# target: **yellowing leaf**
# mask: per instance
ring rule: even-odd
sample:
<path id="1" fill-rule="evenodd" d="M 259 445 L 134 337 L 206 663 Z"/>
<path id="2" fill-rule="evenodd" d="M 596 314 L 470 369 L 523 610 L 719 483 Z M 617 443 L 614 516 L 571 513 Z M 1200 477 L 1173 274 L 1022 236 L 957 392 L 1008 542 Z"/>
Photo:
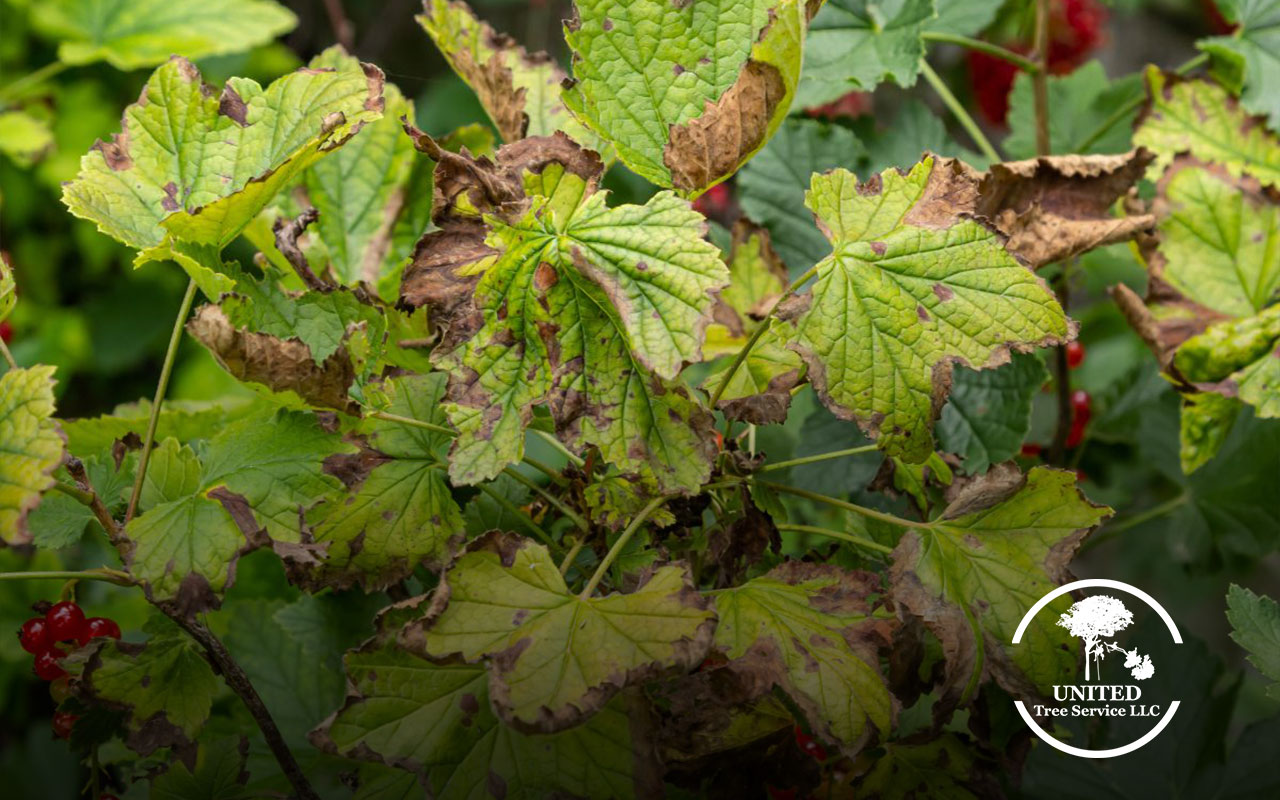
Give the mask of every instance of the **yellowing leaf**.
<path id="1" fill-rule="evenodd" d="M 716 616 L 690 584 L 686 569 L 672 565 L 657 568 L 645 583 L 631 593 L 582 598 L 570 592 L 545 547 L 510 535 L 490 534 L 459 559 L 438 588 L 431 615 L 410 625 L 404 634 L 415 649 L 434 659 L 458 655 L 472 664 L 486 658 L 489 665 L 489 690 L 495 712 L 520 730 L 550 732 L 572 727 L 593 714 L 621 689 L 670 668 L 689 669 L 703 660 L 711 639 Z"/>
<path id="2" fill-rule="evenodd" d="M 52 417 L 54 410 L 54 366 L 36 366 L 28 369 L 10 369 L 0 377 L 0 541 L 11 544 L 21 544 L 30 540 L 26 522 L 28 514 L 39 504 L 42 493 L 53 487 L 52 473 L 62 462 L 65 442 Z"/>

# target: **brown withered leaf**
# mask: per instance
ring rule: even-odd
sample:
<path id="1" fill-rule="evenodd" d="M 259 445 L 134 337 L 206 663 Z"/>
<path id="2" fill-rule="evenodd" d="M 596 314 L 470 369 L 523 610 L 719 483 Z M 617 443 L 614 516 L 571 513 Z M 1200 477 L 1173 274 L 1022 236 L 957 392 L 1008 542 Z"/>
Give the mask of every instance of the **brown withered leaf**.
<path id="1" fill-rule="evenodd" d="M 756 506 L 748 489 L 744 485 L 739 491 L 742 513 L 728 525 L 714 528 L 708 536 L 707 555 L 710 562 L 716 564 L 719 569 L 715 588 L 722 588 L 739 583 L 748 567 L 759 561 L 768 548 L 777 553 L 781 547 L 780 533 L 772 518 Z"/>
<path id="2" fill-rule="evenodd" d="M 1034 269 L 1109 244 L 1125 241 L 1152 230 L 1156 223 L 1154 214 L 1140 214 L 1116 217 L 1110 209 L 1140 179 L 1155 156 L 1140 147 L 1125 154 L 1049 156 L 1028 160 L 993 164 L 980 182 L 974 213 L 992 222 L 1008 239 L 1006 247 Z"/>
<path id="3" fill-rule="evenodd" d="M 293 392 L 308 403 L 349 413 L 356 413 L 359 406 L 348 397 L 348 390 L 355 378 L 355 369 L 344 347 L 340 347 L 319 365 L 315 362 L 308 346 L 294 339 L 284 340 L 271 335 L 240 330 L 232 325 L 220 307 L 211 304 L 200 308 L 187 324 L 188 331 L 209 350 L 223 367 L 238 380 L 260 384 L 278 392 Z"/>
<path id="4" fill-rule="evenodd" d="M 723 668 L 728 662 L 713 652 L 697 672 L 652 684 L 651 692 L 659 701 L 653 704 L 657 714 L 658 736 L 666 763 L 688 763 L 739 748 L 784 729 L 790 732 L 795 723 L 791 712 L 771 694 L 772 680 L 760 680 L 760 673 Z"/>

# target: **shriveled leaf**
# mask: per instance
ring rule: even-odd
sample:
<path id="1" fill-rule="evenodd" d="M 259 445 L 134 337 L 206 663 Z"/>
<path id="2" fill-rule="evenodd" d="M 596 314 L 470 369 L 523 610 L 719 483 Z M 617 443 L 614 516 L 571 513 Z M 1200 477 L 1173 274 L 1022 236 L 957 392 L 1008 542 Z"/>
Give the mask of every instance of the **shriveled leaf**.
<path id="1" fill-rule="evenodd" d="M 1033 468 L 1024 478 L 1013 467 L 993 471 L 969 484 L 934 521 L 906 531 L 894 551 L 889 583 L 895 603 L 923 621 L 941 641 L 947 664 L 942 693 L 947 704 L 968 698 L 989 675 L 1008 690 L 1049 692 L 1053 684 L 1067 682 L 1077 669 L 1078 642 L 1052 621 L 1071 603 L 1069 596 L 1056 599 L 1028 628 L 1017 648 L 1009 644 L 1018 623 L 1035 602 L 1067 577 L 1066 566 L 1086 534 L 1111 514 L 1110 509 L 1092 504 L 1077 490 L 1073 473 L 1042 467 Z"/>
<path id="2" fill-rule="evenodd" d="M 10 544 L 21 544 L 31 540 L 27 527 L 28 514 L 40 504 L 42 493 L 52 488 L 55 480 L 52 474 L 63 461 L 64 439 L 52 418 L 54 411 L 54 367 L 40 365 L 30 368 L 8 369 L 0 378 L 0 541 Z"/>
<path id="3" fill-rule="evenodd" d="M 757 424 L 779 423 L 785 420 L 792 397 L 792 391 L 801 385 L 809 370 L 799 354 L 787 347 L 785 327 L 768 319 L 770 327 L 757 341 L 742 364 L 734 371 L 720 397 L 718 407 L 729 418 Z M 733 359 L 728 357 L 709 374 L 704 386 L 709 391 L 714 391 L 724 379 Z M 746 346 L 745 339 L 738 347 Z"/>
<path id="4" fill-rule="evenodd" d="M 715 636 L 715 647 L 726 651 L 730 669 L 746 673 L 759 683 L 780 685 L 821 735 L 839 742 L 852 754 L 870 738 L 889 734 L 894 705 L 879 669 L 877 629 L 888 621 L 874 618 L 871 594 L 879 591 L 879 579 L 869 573 L 849 572 L 835 566 L 792 561 L 734 588 L 724 590 L 714 598 L 720 619 Z"/>
<path id="5" fill-rule="evenodd" d="M 191 60 L 249 50 L 293 29 L 298 21 L 291 11 L 272 0 L 223 0 L 217 4 L 196 0 L 51 0 L 33 6 L 33 22 L 40 32 L 60 40 L 58 58 L 67 64 L 80 65 L 103 60 L 120 70 L 130 70 L 162 63 L 174 53 L 180 53 Z"/>
<path id="6" fill-rule="evenodd" d="M 231 79 L 218 96 L 204 85 L 196 68 L 187 60 L 175 57 L 153 73 L 139 101 L 125 109 L 124 130 L 84 155 L 78 177 L 63 187 L 63 201 L 74 215 L 94 222 L 102 232 L 140 251 L 135 266 L 154 260 L 174 260 L 184 268 L 212 300 L 235 286 L 225 273 L 218 252 L 238 235 L 282 188 L 331 150 L 345 142 L 366 123 L 380 117 L 383 105 L 381 72 L 372 66 L 356 65 L 338 70 L 298 70 L 264 88 L 250 79 Z"/>
<path id="7" fill-rule="evenodd" d="M 53 133 L 47 122 L 21 110 L 9 110 L 0 113 L 0 153 L 4 153 L 20 166 L 27 167 L 42 158 L 54 145 Z"/>
<path id="8" fill-rule="evenodd" d="M 400 423 L 369 418 L 360 428 L 367 437 L 374 467 L 346 492 L 336 493 L 307 515 L 312 540 L 329 548 L 312 582 L 341 586 L 358 582 L 368 590 L 384 587 L 407 576 L 421 563 L 437 570 L 447 564 L 464 535 L 465 523 L 445 477 L 445 465 L 437 456 L 450 437 Z M 408 376 L 390 380 L 383 388 L 392 398 L 387 412 L 442 427 L 446 421 L 442 403 L 446 376 L 436 373 L 425 376 Z"/>
<path id="9" fill-rule="evenodd" d="M 905 88 L 915 84 L 925 49 L 921 34 L 935 17 L 933 0 L 892 0 L 888 3 L 869 0 L 830 0 L 814 19 L 806 48 L 803 79 L 798 94 L 798 104 L 805 107 L 827 103 L 855 89 L 872 90 L 881 82 L 891 81 Z"/>
<path id="10" fill-rule="evenodd" d="M 603 140 L 572 117 L 560 98 L 561 84 L 568 78 L 562 68 L 545 52 L 529 53 L 509 36 L 497 32 L 486 23 L 478 19 L 466 3 L 455 0 L 426 0 L 423 14 L 417 18 L 456 73 L 473 89 L 504 141 L 510 143 L 529 136 L 549 136 L 560 130 L 583 146 L 595 150 L 608 160 L 609 154 Z"/>
<path id="11" fill-rule="evenodd" d="M 565 39 L 573 51 L 573 84 L 563 92 L 564 102 L 579 120 L 616 148 L 619 158 L 638 174 L 659 185 L 696 195 L 733 173 L 765 143 L 785 117 L 798 81 L 810 4 L 794 0 L 767 0 L 673 3 L 666 0 L 577 0 L 575 17 L 566 25 Z"/>
<path id="12" fill-rule="evenodd" d="M 1141 75 L 1132 74 L 1111 82 L 1101 61 L 1091 60 L 1066 75 L 1050 75 L 1048 79 L 1049 107 L 1053 111 L 1050 129 L 1050 153 L 1122 153 L 1132 148 L 1132 122 L 1139 112 L 1136 108 L 1110 126 L 1106 133 L 1086 147 L 1086 143 L 1119 108 L 1142 97 L 1144 89 Z M 1028 159 L 1036 156 L 1033 86 L 1029 73 L 1019 72 L 1009 96 L 1008 124 L 1010 132 L 1003 144 L 1004 151 L 1014 159 Z"/>
<path id="13" fill-rule="evenodd" d="M 91 701 L 128 712 L 129 746 L 145 755 L 160 747 L 189 747 L 207 720 L 219 682 L 212 669 L 193 640 L 175 628 L 154 634 L 144 645 L 115 641 L 105 641 L 87 663 L 77 688 Z"/>
<path id="14" fill-rule="evenodd" d="M 1250 176 L 1268 186 L 1280 185 L 1280 147 L 1273 133 L 1239 107 L 1239 103 L 1222 86 L 1203 80 L 1182 80 L 1149 66 L 1146 76 L 1149 98 L 1133 136 L 1133 144 L 1154 152 L 1157 157 L 1151 169 L 1151 175 L 1159 175 L 1179 153 L 1187 153 L 1200 161 L 1219 165 L 1233 177 Z"/>
<path id="15" fill-rule="evenodd" d="M 1213 72 L 1239 95 L 1241 104 L 1249 111 L 1267 118 L 1269 125 L 1274 128 L 1280 125 L 1280 57 L 1280 3 L 1275 0 L 1215 0 L 1224 19 L 1238 28 L 1229 36 L 1218 36 L 1198 41 L 1196 46 L 1214 58 Z"/>
<path id="16" fill-rule="evenodd" d="M 600 475 L 582 489 L 587 511 L 592 522 L 613 531 L 620 531 L 643 509 L 656 494 L 652 486 L 647 486 L 623 475 Z M 650 514 L 649 521 L 654 527 L 661 528 L 676 524 L 676 518 L 668 509 L 660 507 Z"/>
<path id="17" fill-rule="evenodd" d="M 841 169 L 815 177 L 807 199 L 836 250 L 815 267 L 816 279 L 807 293 L 785 304 L 779 314 L 793 326 L 788 345 L 806 360 L 811 381 L 825 405 L 842 418 L 855 419 L 890 454 L 919 463 L 934 450 L 930 428 L 949 389 L 951 365 L 957 361 L 979 369 L 1003 363 L 1010 349 L 1026 350 L 1067 340 L 1073 329 L 1048 287 L 1003 248 L 998 234 L 956 212 L 977 197 L 977 174 L 961 162 L 928 157 L 906 174 L 890 170 L 862 187 L 853 174 Z"/>
<path id="18" fill-rule="evenodd" d="M 671 668 L 688 669 L 701 662 L 710 643 L 716 616 L 691 586 L 686 569 L 676 566 L 659 567 L 634 593 L 582 598 L 569 590 L 545 546 L 496 533 L 481 540 L 450 569 L 437 592 L 430 615 L 410 625 L 403 634 L 416 650 L 435 658 L 459 656 L 471 663 L 488 660 L 491 703 L 501 718 L 521 730 L 552 733 L 578 724 L 604 706 L 620 689 Z"/>
<path id="19" fill-rule="evenodd" d="M 633 727 L 624 704 L 615 699 L 576 728 L 552 735 L 525 735 L 501 722 L 491 709 L 486 670 L 479 666 L 433 664 L 391 645 L 371 645 L 346 656 L 350 690 L 346 704 L 312 735 L 317 746 L 351 757 L 383 762 L 416 773 L 438 800 L 504 797 L 513 800 L 532 800 L 558 794 L 597 798 L 642 798 L 654 789 L 652 766 L 646 763 L 640 729 Z"/>
<path id="20" fill-rule="evenodd" d="M 1030 429 L 1032 399 L 1050 377 L 1042 362 L 1031 354 L 1014 354 L 1009 363 L 992 370 L 976 371 L 961 368 L 954 373 L 951 394 L 940 418 L 938 436 L 942 448 L 963 457 L 967 474 L 982 474 L 992 465 L 1008 460 L 1017 454 Z"/>
<path id="21" fill-rule="evenodd" d="M 1227 616 L 1232 627 L 1231 638 L 1248 652 L 1250 663 L 1268 678 L 1276 682 L 1268 686 L 1268 695 L 1280 700 L 1280 604 L 1266 595 L 1257 595 L 1248 589 L 1232 584 L 1229 589 L 1226 600 L 1228 605 Z"/>

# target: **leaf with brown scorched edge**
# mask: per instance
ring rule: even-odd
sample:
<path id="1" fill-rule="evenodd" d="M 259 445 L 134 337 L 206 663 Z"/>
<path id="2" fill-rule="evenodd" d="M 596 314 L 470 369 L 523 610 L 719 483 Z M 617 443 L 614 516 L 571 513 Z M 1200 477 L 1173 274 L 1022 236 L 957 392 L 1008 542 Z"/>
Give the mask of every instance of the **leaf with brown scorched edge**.
<path id="1" fill-rule="evenodd" d="M 631 713 L 623 697 L 615 698 L 578 727 L 551 735 L 526 735 L 501 722 L 491 709 L 486 671 L 482 666 L 431 663 L 394 645 L 372 642 L 345 657 L 350 687 L 346 704 L 312 734 L 312 741 L 323 750 L 352 758 L 385 763 L 418 774 L 436 800 L 469 800 L 480 797 L 503 797 L 509 800 L 537 800 L 553 796 L 629 799 L 655 796 L 662 788 L 641 714 Z"/>
<path id="2" fill-rule="evenodd" d="M 1220 165 L 1233 177 L 1250 176 L 1267 186 L 1280 185 L 1280 144 L 1261 119 L 1252 117 L 1239 107 L 1238 101 L 1219 85 L 1203 80 L 1186 80 L 1167 74 L 1153 66 L 1147 68 L 1148 104 L 1141 115 L 1133 136 L 1133 144 L 1157 154 L 1148 174 L 1155 180 L 1177 155 L 1185 153 L 1200 161 Z"/>
<path id="3" fill-rule="evenodd" d="M 841 418 L 857 420 L 888 454 L 918 463 L 934 451 L 931 428 L 949 389 L 951 365 L 957 361 L 979 369 L 1003 364 L 1010 351 L 1062 343 L 1073 337 L 1074 329 L 1048 286 L 1004 249 L 999 235 L 961 212 L 978 201 L 979 174 L 960 161 L 929 156 L 905 174 L 890 169 L 863 186 L 845 169 L 814 176 L 806 201 L 833 245 L 834 252 L 814 267 L 815 280 L 808 292 L 783 303 L 777 313 L 789 324 L 781 338 L 807 362 L 810 380 L 825 405 Z"/>
<path id="4" fill-rule="evenodd" d="M 609 463 L 656 480 L 664 490 L 696 488 L 708 477 L 712 455 L 709 414 L 679 384 L 669 381 L 686 361 L 697 360 L 702 329 L 710 318 L 713 291 L 723 285 L 727 271 L 714 246 L 699 237 L 701 218 L 672 193 L 660 193 L 643 206 L 606 207 L 605 194 L 596 190 L 602 164 L 565 137 L 531 138 L 501 148 L 495 162 L 443 152 L 429 137 L 414 131 L 420 147 L 437 159 L 435 221 L 443 230 L 424 236 L 402 285 L 402 305 L 426 305 L 443 333 L 432 357 L 435 365 L 450 374 L 449 415 L 460 434 L 452 450 L 450 474 L 456 484 L 489 479 L 520 457 L 534 404 L 548 404 L 561 436 L 573 446 L 597 445 Z M 486 211 L 487 228 L 476 221 Z"/>
<path id="5" fill-rule="evenodd" d="M 821 3 L 796 0 L 763 0 L 686 3 L 667 0 L 576 0 L 574 18 L 566 23 L 565 39 L 573 51 L 574 82 L 563 93 L 564 102 L 575 116 L 616 148 L 620 159 L 631 169 L 651 181 L 693 197 L 732 174 L 766 143 L 785 117 L 798 83 L 809 16 Z"/>
<path id="6" fill-rule="evenodd" d="M 526 732 L 555 732 L 577 725 L 598 711 L 620 690 L 671 668 L 688 670 L 702 661 L 711 642 L 716 616 L 690 583 L 686 568 L 672 565 L 659 567 L 632 593 L 583 598 L 570 592 L 545 546 L 496 531 L 475 542 L 442 579 L 426 616 L 405 626 L 400 639 L 414 651 L 436 659 L 458 656 L 473 664 L 485 659 L 489 665 L 489 690 L 494 709 L 504 721 Z"/>
<path id="7" fill-rule="evenodd" d="M 176 752 L 190 751 L 198 734 L 208 719 L 213 699 L 219 685 L 217 677 L 193 640 L 172 626 L 149 623 L 146 629 L 152 634 L 145 644 L 104 640 L 92 651 L 76 684 L 76 692 L 88 702 L 126 711 L 129 716 L 127 745 L 140 754 L 147 755 L 162 747 L 173 747 Z"/>
<path id="8" fill-rule="evenodd" d="M 530 136 L 549 136 L 560 130 L 580 144 L 601 154 L 606 161 L 612 160 L 612 155 L 604 141 L 572 117 L 561 99 L 561 85 L 568 76 L 550 55 L 541 51 L 530 54 L 511 37 L 498 33 L 484 21 L 478 19 L 467 4 L 458 0 L 424 0 L 424 13 L 417 18 L 456 73 L 472 88 L 504 141 L 508 143 Z"/>
<path id="9" fill-rule="evenodd" d="M 714 321 L 708 326 L 703 347 L 703 358 L 708 359 L 736 352 L 746 340 L 746 336 L 765 319 L 789 283 L 787 268 L 772 248 L 768 231 L 741 217 L 733 226 L 730 252 L 726 261 L 729 271 L 729 285 L 719 291 L 713 313 Z"/>
<path id="10" fill-rule="evenodd" d="M 1055 156 L 992 165 L 980 184 L 976 213 L 992 221 L 996 228 L 1008 238 L 1004 246 L 1034 269 L 1078 255 L 1094 248 L 1129 240 L 1155 228 L 1155 216 L 1147 213 L 1115 218 L 1110 211 L 1116 200 L 1126 195 L 1153 159 L 1153 154 L 1140 149 L 1117 155 Z"/>
<path id="11" fill-rule="evenodd" d="M 784 731 L 787 738 L 793 738 L 796 721 L 791 710 L 772 693 L 772 684 L 767 676 L 725 668 L 721 665 L 707 668 L 667 681 L 652 683 L 648 688 L 658 720 L 655 740 L 660 744 L 662 760 L 668 765 L 668 777 L 673 766 L 699 772 L 709 757 L 714 758 Z"/>
<path id="12" fill-rule="evenodd" d="M 798 353 L 787 346 L 783 324 L 767 319 L 770 328 L 759 339 L 730 379 L 718 401 L 718 407 L 728 418 L 759 425 L 783 422 L 786 418 L 794 390 L 802 384 L 808 374 L 808 367 Z M 705 389 L 712 391 L 719 385 L 734 359 L 727 358 L 709 373 L 703 384 Z"/>
<path id="13" fill-rule="evenodd" d="M 730 657 L 729 669 L 759 674 L 760 680 L 780 686 L 822 736 L 840 742 L 849 754 L 857 751 L 874 735 L 887 736 L 892 724 L 893 702 L 878 667 L 877 638 L 888 638 L 891 619 L 874 617 L 871 595 L 879 591 L 879 579 L 870 573 L 850 572 L 835 566 L 789 561 L 760 577 L 719 593 L 714 600 L 720 619 L 714 643 Z"/>
<path id="14" fill-rule="evenodd" d="M 611 474 L 594 476 L 590 482 L 582 489 L 582 493 L 588 518 L 594 523 L 615 532 L 620 531 L 658 494 L 655 487 L 615 472 Z M 662 528 L 676 524 L 676 517 L 665 507 L 659 507 L 649 514 L 648 521 L 654 528 Z"/>
<path id="15" fill-rule="evenodd" d="M 211 438 L 198 460 L 192 450 L 179 448 L 175 440 L 166 440 L 148 474 L 147 507 L 127 524 L 120 550 L 131 573 L 141 580 L 154 601 L 173 601 L 186 612 L 218 606 L 217 594 L 231 584 L 238 556 L 264 544 L 287 546 L 299 542 L 298 522 L 303 510 L 332 492 L 340 482 L 323 472 L 325 458 L 353 450 L 333 434 L 323 431 L 310 414 L 282 411 L 256 414 L 224 428 Z"/>
<path id="16" fill-rule="evenodd" d="M 367 436 L 368 451 L 360 459 L 372 465 L 347 479 L 352 484 L 348 490 L 333 494 L 306 514 L 311 542 L 328 547 L 319 565 L 306 578 L 307 585 L 345 588 L 358 582 L 367 591 L 379 590 L 406 577 L 422 563 L 436 571 L 447 565 L 465 534 L 465 523 L 444 475 L 445 464 L 435 455 L 451 441 L 448 435 L 370 417 L 361 423 L 360 432 Z M 382 390 L 392 397 L 387 412 L 437 425 L 447 424 L 442 404 L 446 377 L 438 372 L 429 375 L 397 377 L 386 382 Z"/>
<path id="17" fill-rule="evenodd" d="M 52 474 L 62 462 L 64 454 L 64 439 L 52 417 L 55 411 L 53 388 L 55 367 L 38 365 L 30 368 L 11 368 L 0 377 L 0 543 L 21 544 L 31 541 L 26 522 L 29 513 L 39 505 L 42 494 L 53 487 L 55 480 Z"/>
<path id="18" fill-rule="evenodd" d="M 1014 467 L 997 468 L 963 488 L 938 518 L 923 527 L 906 530 L 894 552 L 889 577 L 892 600 L 904 611 L 923 620 L 942 643 L 947 665 L 939 708 L 948 709 L 971 698 L 981 682 L 990 676 L 1012 694 L 1047 693 L 1053 684 L 1067 682 L 1077 669 L 1078 643 L 1053 621 L 1072 601 L 1063 595 L 1036 616 L 1017 647 L 1009 644 L 1020 620 L 1036 601 L 1070 576 L 1066 566 L 1086 534 L 1112 514 L 1111 509 L 1090 503 L 1076 488 L 1074 473 L 1037 466 L 1023 478 Z"/>
<path id="19" fill-rule="evenodd" d="M 96 146 L 82 158 L 79 176 L 63 187 L 63 200 L 73 215 L 95 222 L 100 231 L 140 251 L 134 266 L 157 260 L 176 260 L 214 301 L 235 284 L 223 271 L 220 253 L 270 201 L 275 194 L 323 156 L 346 141 L 367 122 L 377 119 L 382 113 L 382 72 L 366 64 L 338 70 L 303 69 L 278 79 L 265 89 L 252 80 L 234 78 L 216 95 L 203 83 L 194 65 L 176 57 L 154 71 L 139 101 L 125 110 L 122 132 Z"/>

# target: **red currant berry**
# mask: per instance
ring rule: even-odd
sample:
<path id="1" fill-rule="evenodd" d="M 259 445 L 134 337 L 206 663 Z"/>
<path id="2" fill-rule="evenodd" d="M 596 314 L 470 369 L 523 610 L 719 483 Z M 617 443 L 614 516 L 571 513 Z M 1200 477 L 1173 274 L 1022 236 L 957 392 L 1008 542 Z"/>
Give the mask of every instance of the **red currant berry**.
<path id="1" fill-rule="evenodd" d="M 694 202 L 694 208 L 705 216 L 721 216 L 727 212 L 730 201 L 730 193 L 728 187 L 722 183 L 710 188 Z"/>
<path id="2" fill-rule="evenodd" d="M 49 688 L 50 695 L 56 706 L 60 705 L 71 696 L 70 678 L 65 675 L 51 682 Z"/>
<path id="3" fill-rule="evenodd" d="M 51 648 L 42 652 L 35 657 L 33 668 L 36 675 L 43 680 L 52 681 L 67 675 L 66 671 L 58 664 L 58 660 L 65 656 L 64 652 L 55 647 Z"/>
<path id="4" fill-rule="evenodd" d="M 73 602 L 64 601 L 56 604 L 50 608 L 46 615 L 49 637 L 51 641 L 78 641 L 81 637 L 85 622 L 83 611 Z"/>
<path id="5" fill-rule="evenodd" d="M 1068 437 L 1065 444 L 1067 448 L 1073 449 L 1077 447 L 1083 442 L 1084 436 L 1085 425 L 1077 421 L 1072 424 Z"/>
<path id="6" fill-rule="evenodd" d="M 967 53 L 968 69 L 970 81 L 977 104 L 983 115 L 992 125 L 1005 125 L 1009 104 L 1009 96 L 1018 70 L 1016 66 L 1004 60 L 979 51 L 971 51 Z M 1026 49 L 1015 44 L 1010 49 L 1021 51 Z"/>
<path id="7" fill-rule="evenodd" d="M 32 618 L 23 623 L 19 632 L 20 643 L 23 650 L 34 655 L 46 650 L 51 643 L 48 637 L 48 627 L 45 618 Z"/>
<path id="8" fill-rule="evenodd" d="M 1085 358 L 1085 348 L 1079 341 L 1071 341 L 1066 346 L 1066 356 L 1067 364 L 1069 369 L 1075 369 L 1082 365 Z"/>
<path id="9" fill-rule="evenodd" d="M 7 344 L 11 343 L 13 336 L 13 329 L 11 323 L 6 320 L 0 323 L 0 339 Z"/>
<path id="10" fill-rule="evenodd" d="M 1037 458 L 1041 456 L 1043 449 L 1042 445 L 1035 443 L 1024 443 L 1021 448 L 1020 453 L 1023 457 L 1032 458 Z"/>
<path id="11" fill-rule="evenodd" d="M 69 739 L 72 729 L 79 717 L 76 715 L 65 712 L 57 712 L 53 715 L 52 722 L 53 731 L 56 737 L 62 739 Z"/>
<path id="12" fill-rule="evenodd" d="M 1074 390 L 1070 397 L 1070 402 L 1073 418 L 1073 423 L 1082 425 L 1090 419 L 1091 413 L 1091 398 L 1088 392 L 1083 390 Z"/>
<path id="13" fill-rule="evenodd" d="M 78 643 L 82 646 L 92 639 L 98 637 L 109 637 L 117 640 L 121 638 L 122 634 L 118 624 L 111 619 L 100 617 L 93 617 L 86 620 Z"/>
<path id="14" fill-rule="evenodd" d="M 827 754 L 824 747 L 812 737 L 807 734 L 797 725 L 794 730 L 795 739 L 801 750 L 802 750 L 819 762 L 827 760 Z"/>

